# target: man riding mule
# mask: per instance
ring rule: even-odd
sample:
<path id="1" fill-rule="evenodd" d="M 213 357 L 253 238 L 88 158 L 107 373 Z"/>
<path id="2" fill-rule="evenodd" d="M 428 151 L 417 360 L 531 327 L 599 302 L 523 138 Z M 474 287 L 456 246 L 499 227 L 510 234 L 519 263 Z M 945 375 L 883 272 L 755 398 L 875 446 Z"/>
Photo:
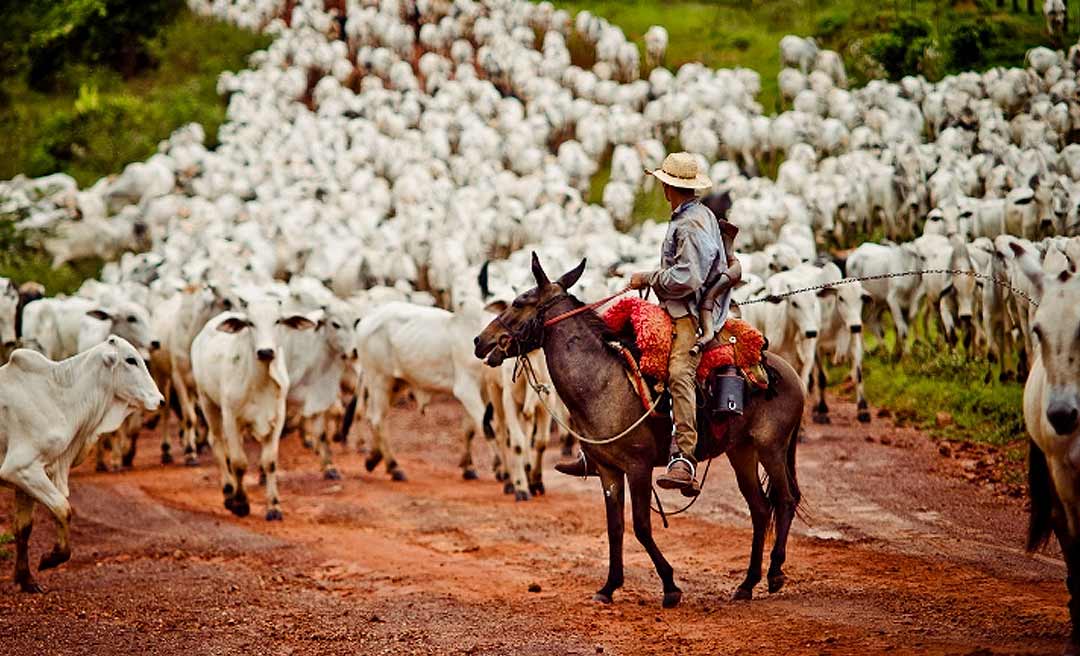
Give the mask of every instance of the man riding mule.
<path id="1" fill-rule="evenodd" d="M 498 367 L 508 358 L 519 358 L 541 347 L 556 392 L 566 407 L 590 468 L 599 474 L 605 503 L 609 549 L 608 579 L 593 598 L 607 604 L 623 582 L 624 498 L 628 487 L 631 500 L 634 534 L 649 555 L 663 584 L 665 608 L 679 604 L 682 592 L 674 582 L 674 573 L 652 536 L 650 504 L 653 468 L 669 464 L 673 425 L 666 413 L 643 412 L 642 399 L 628 371 L 628 363 L 622 352 L 611 345 L 618 337 L 602 318 L 567 291 L 582 277 L 585 261 L 555 280 L 549 280 L 534 252 L 532 269 L 537 286 L 518 296 L 510 307 L 501 312 L 475 339 L 475 355 L 490 366 Z M 768 573 L 768 591 L 780 590 L 786 581 L 783 571 L 789 530 L 801 497 L 796 476 L 796 436 L 801 422 L 805 393 L 799 376 L 786 361 L 767 351 L 760 354 L 760 364 L 767 371 L 767 388 L 756 390 L 747 396 L 742 413 L 723 419 L 723 439 L 698 439 L 695 456 L 702 461 L 726 454 L 749 509 L 753 527 L 753 539 L 747 576 L 735 592 L 735 599 L 750 599 L 760 579 L 764 546 L 770 524 L 774 525 L 774 541 Z M 705 412 L 701 424 L 705 436 L 713 430 L 712 416 Z M 768 484 L 763 490 L 758 467 L 765 471 Z M 708 350 L 705 358 L 723 348 Z"/>
<path id="2" fill-rule="evenodd" d="M 649 173 L 662 182 L 665 198 L 671 206 L 672 214 L 661 252 L 661 267 L 654 271 L 633 273 L 630 284 L 633 289 L 652 289 L 674 322 L 674 336 L 668 368 L 668 388 L 671 394 L 674 429 L 667 472 L 657 478 L 657 484 L 664 489 L 680 489 L 685 496 L 696 496 L 701 491 L 695 475 L 696 462 L 694 456 L 697 443 L 697 396 L 695 377 L 702 351 L 697 348 L 699 329 L 705 324 L 709 333 L 722 327 L 727 316 L 732 280 L 728 273 L 729 264 L 736 264 L 734 254 L 726 251 L 720 224 L 710 209 L 697 198 L 697 192 L 713 186 L 708 177 L 699 172 L 696 159 L 688 153 L 672 153 L 664 161 L 662 167 Z M 556 469 L 564 473 L 583 476 L 590 472 L 586 460 L 580 456 L 576 462 L 557 464 Z"/>

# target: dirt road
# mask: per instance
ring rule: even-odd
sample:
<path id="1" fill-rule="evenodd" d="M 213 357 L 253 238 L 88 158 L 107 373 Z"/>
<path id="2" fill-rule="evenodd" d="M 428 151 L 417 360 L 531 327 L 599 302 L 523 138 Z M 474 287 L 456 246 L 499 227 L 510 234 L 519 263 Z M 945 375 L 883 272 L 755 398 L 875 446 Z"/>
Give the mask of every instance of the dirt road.
<path id="1" fill-rule="evenodd" d="M 395 409 L 391 423 L 409 482 L 393 483 L 381 472 L 365 473 L 359 455 L 337 456 L 345 481 L 322 481 L 315 457 L 291 437 L 283 442 L 282 523 L 265 523 L 262 490 L 252 489 L 253 516 L 235 519 L 222 507 L 217 473 L 207 455 L 201 468 L 160 467 L 153 438 L 145 438 L 134 472 L 95 475 L 86 465 L 73 476 L 74 560 L 39 577 L 47 595 L 18 595 L 9 582 L 0 598 L 0 643 L 5 654 L 685 654 L 1055 653 L 1066 633 L 1064 567 L 1056 557 L 1023 554 L 1025 520 L 1022 503 L 965 480 L 963 462 L 939 455 L 936 446 L 914 430 L 891 427 L 880 418 L 868 427 L 854 423 L 854 406 L 835 400 L 833 424 L 810 427 L 797 456 L 809 523 L 797 521 L 787 560 L 788 587 L 770 597 L 760 585 L 754 602 L 728 600 L 744 572 L 750 541 L 749 516 L 725 461 L 714 465 L 702 501 L 665 531 L 655 522 L 658 538 L 686 595 L 680 608 L 660 609 L 660 583 L 642 549 L 627 535 L 627 585 L 606 608 L 588 600 L 606 577 L 606 540 L 599 484 L 548 473 L 548 496 L 515 504 L 484 470 L 482 481 L 463 482 L 456 467 L 459 409 L 449 401 L 435 402 L 423 416 L 408 407 Z M 39 511 L 33 543 L 32 564 L 53 538 L 51 524 Z M 10 503 L 4 495 L 0 525 L 10 525 Z"/>

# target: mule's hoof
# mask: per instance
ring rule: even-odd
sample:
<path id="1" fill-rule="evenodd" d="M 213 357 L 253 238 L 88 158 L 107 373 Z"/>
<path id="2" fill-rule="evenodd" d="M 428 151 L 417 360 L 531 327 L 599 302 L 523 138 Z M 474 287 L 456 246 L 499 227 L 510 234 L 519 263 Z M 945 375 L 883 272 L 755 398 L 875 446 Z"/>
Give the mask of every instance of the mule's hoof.
<path id="1" fill-rule="evenodd" d="M 541 496 L 545 494 L 545 488 L 543 482 L 533 483 L 529 485 L 529 491 L 535 496 Z"/>
<path id="2" fill-rule="evenodd" d="M 102 462 L 98 462 L 95 466 L 95 471 L 100 473 L 104 473 L 109 471 L 108 466 Z"/>
<path id="3" fill-rule="evenodd" d="M 771 594 L 780 591 L 784 586 L 786 582 L 786 577 L 783 573 L 778 575 L 768 577 L 768 592 Z"/>
<path id="4" fill-rule="evenodd" d="M 30 579 L 30 580 L 18 582 L 17 583 L 21 592 L 26 593 L 39 594 L 45 592 L 45 589 L 34 580 Z"/>
<path id="5" fill-rule="evenodd" d="M 472 467 L 464 469 L 463 474 L 463 480 L 478 480 L 478 472 Z"/>
<path id="6" fill-rule="evenodd" d="M 515 488 L 511 482 L 504 482 L 503 493 L 506 494 L 512 494 L 515 492 Z"/>
<path id="7" fill-rule="evenodd" d="M 666 593 L 665 592 L 662 603 L 662 607 L 667 609 L 674 608 L 679 605 L 682 595 L 682 591 L 677 589 Z"/>
<path id="8" fill-rule="evenodd" d="M 50 569 L 56 567 L 70 559 L 70 552 L 59 552 L 54 549 L 43 556 L 39 562 L 38 571 Z"/>
<path id="9" fill-rule="evenodd" d="M 828 414 L 814 413 L 812 417 L 813 423 L 818 424 L 830 424 L 830 418 Z"/>
<path id="10" fill-rule="evenodd" d="M 732 597 L 732 601 L 750 601 L 753 595 L 752 591 L 744 588 L 740 587 L 737 588 Z"/>
<path id="11" fill-rule="evenodd" d="M 163 452 L 161 455 L 161 465 L 168 465 L 173 464 L 174 460 L 170 452 Z"/>
<path id="12" fill-rule="evenodd" d="M 339 472 L 334 468 L 329 468 L 323 472 L 323 476 L 324 480 L 341 480 L 341 476 Z"/>
<path id="13" fill-rule="evenodd" d="M 391 471 L 391 481 L 402 482 L 407 481 L 407 478 L 403 470 L 399 469 L 395 469 Z"/>
<path id="14" fill-rule="evenodd" d="M 612 598 L 609 594 L 599 591 L 593 595 L 592 600 L 603 604 L 607 605 L 612 603 Z"/>
<path id="15" fill-rule="evenodd" d="M 861 423 L 870 423 L 871 419 L 871 416 L 868 410 L 860 410 L 857 415 L 857 420 Z"/>
<path id="16" fill-rule="evenodd" d="M 199 462 L 197 456 L 194 454 L 186 454 L 184 461 L 185 466 L 191 467 L 195 467 L 199 466 Z"/>
<path id="17" fill-rule="evenodd" d="M 378 465 L 382 461 L 383 455 L 379 452 L 374 452 L 367 457 L 364 462 L 365 468 L 368 472 L 372 472 Z"/>
<path id="18" fill-rule="evenodd" d="M 267 511 L 265 517 L 266 521 L 279 521 L 283 520 L 283 514 L 281 510 L 276 508 L 272 508 Z"/>
<path id="19" fill-rule="evenodd" d="M 530 501 L 530 495 L 528 492 L 519 490 L 520 491 L 515 491 L 515 502 Z"/>

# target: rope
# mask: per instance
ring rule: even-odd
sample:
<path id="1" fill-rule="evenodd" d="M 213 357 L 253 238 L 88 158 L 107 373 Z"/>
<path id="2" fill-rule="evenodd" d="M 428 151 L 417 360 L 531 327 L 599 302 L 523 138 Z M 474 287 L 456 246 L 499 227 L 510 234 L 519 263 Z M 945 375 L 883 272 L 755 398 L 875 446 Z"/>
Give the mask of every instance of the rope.
<path id="1" fill-rule="evenodd" d="M 640 426 L 653 412 L 659 404 L 664 395 L 658 394 L 652 404 L 641 417 L 626 429 L 618 434 L 608 438 L 596 439 L 586 437 L 575 431 L 560 419 L 559 415 L 553 411 L 545 399 L 545 395 L 550 393 L 548 386 L 539 382 L 530 362 L 526 356 L 522 355 L 518 359 L 526 374 L 526 381 L 536 392 L 542 404 L 558 425 L 583 443 L 594 445 L 603 445 L 612 443 L 626 436 Z"/>
<path id="2" fill-rule="evenodd" d="M 595 309 L 628 292 L 632 289 L 629 284 L 626 287 L 611 295 L 597 301 L 569 311 L 547 320 L 543 323 L 545 328 L 556 324 L 564 320 L 585 312 Z"/>
<path id="3" fill-rule="evenodd" d="M 1008 281 L 992 276 L 968 270 L 948 269 L 928 269 L 919 271 L 909 271 L 845 278 L 834 282 L 830 282 L 776 294 L 770 294 L 736 303 L 740 306 L 768 302 L 774 302 L 794 295 L 827 289 L 840 285 L 869 281 L 904 277 L 908 276 L 941 274 L 954 275 L 964 275 L 988 281 L 1000 287 L 1006 288 L 1032 306 L 1038 307 L 1038 302 L 1025 292 L 1012 286 Z"/>

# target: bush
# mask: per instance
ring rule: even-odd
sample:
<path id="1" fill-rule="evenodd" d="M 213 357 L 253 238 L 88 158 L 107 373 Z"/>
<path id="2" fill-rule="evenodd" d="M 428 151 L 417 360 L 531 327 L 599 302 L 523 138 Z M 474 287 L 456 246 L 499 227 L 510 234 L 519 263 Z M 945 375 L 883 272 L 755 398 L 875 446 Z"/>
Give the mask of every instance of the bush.
<path id="1" fill-rule="evenodd" d="M 929 24 L 921 19 L 910 17 L 903 17 L 887 32 L 872 36 L 867 43 L 867 52 L 880 64 L 889 78 L 896 81 L 905 76 L 918 74 L 922 69 L 928 53 L 932 53 L 936 44 L 935 40 L 931 35 Z"/>
<path id="2" fill-rule="evenodd" d="M 966 21 L 949 27 L 945 39 L 949 61 L 953 69 L 969 69 L 977 67 L 984 63 L 984 53 L 995 45 L 996 36 L 989 24 Z"/>

